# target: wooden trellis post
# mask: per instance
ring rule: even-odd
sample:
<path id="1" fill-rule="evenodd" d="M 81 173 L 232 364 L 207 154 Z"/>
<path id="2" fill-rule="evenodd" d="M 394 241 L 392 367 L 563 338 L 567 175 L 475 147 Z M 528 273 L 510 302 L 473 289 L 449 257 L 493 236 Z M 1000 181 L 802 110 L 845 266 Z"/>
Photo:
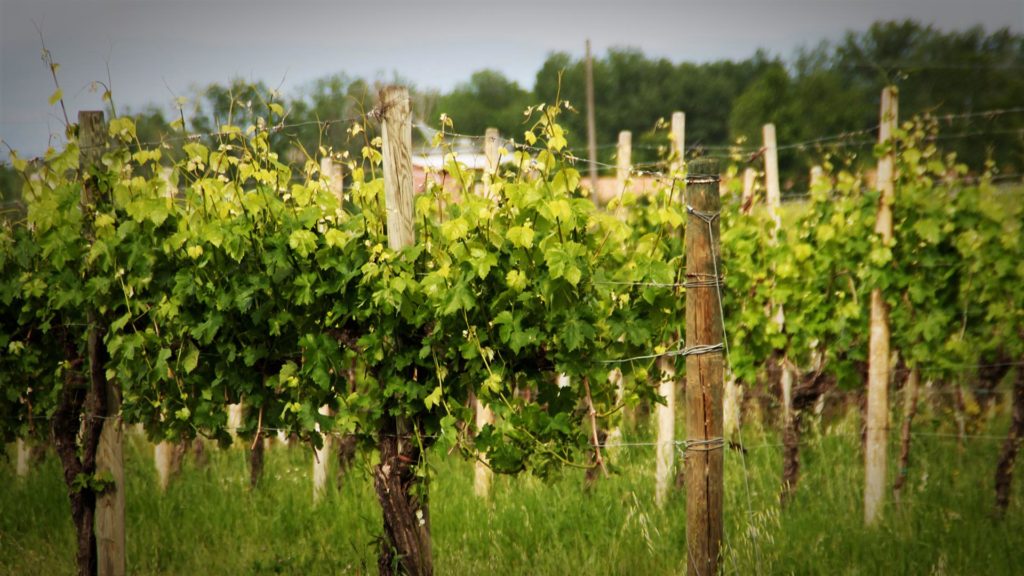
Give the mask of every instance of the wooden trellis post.
<path id="1" fill-rule="evenodd" d="M 888 387 L 890 372 L 890 337 L 889 310 L 880 288 L 874 288 L 871 293 L 871 308 L 869 342 L 865 461 L 864 515 L 866 525 L 874 525 L 881 516 L 886 486 L 887 458 L 887 444 L 889 421 Z M 898 105 L 896 87 L 888 86 L 882 92 L 880 115 L 879 144 L 891 146 L 879 159 L 877 167 L 877 180 L 881 195 L 876 218 L 875 231 L 883 245 L 891 246 L 894 241 L 892 207 L 895 199 L 894 176 L 894 155 L 891 145 L 897 121 Z"/>
<path id="2" fill-rule="evenodd" d="M 397 416 L 379 432 L 380 464 L 374 468 L 374 485 L 382 508 L 385 537 L 382 542 L 378 564 L 381 574 L 392 574 L 396 564 L 399 572 L 420 576 L 428 576 L 433 573 L 429 508 L 426 500 L 413 489 L 413 464 L 419 460 L 419 442 L 412 436 L 418 432 L 407 418 Z M 409 89 L 398 86 L 388 86 L 381 90 L 379 98 L 381 118 L 383 172 L 388 243 L 390 249 L 399 251 L 415 244 L 414 221 L 414 192 L 411 150 L 412 130 Z"/>
<path id="3" fill-rule="evenodd" d="M 495 128 L 489 128 L 485 131 L 484 146 L 484 153 L 486 162 L 484 178 L 485 192 L 486 197 L 492 197 L 491 183 L 499 168 L 498 146 L 499 142 L 499 131 Z M 492 482 L 492 472 L 487 462 L 485 455 L 480 454 L 474 466 L 474 491 L 477 496 L 486 498 L 489 494 Z M 494 415 L 489 406 L 476 397 L 474 401 L 475 407 L 475 424 L 478 431 L 487 425 L 494 423 Z"/>
<path id="4" fill-rule="evenodd" d="M 687 526 L 686 530 L 688 574 L 692 576 L 717 574 L 723 534 L 723 438 L 724 330 L 722 320 L 720 296 L 721 265 L 720 228 L 720 201 L 718 162 L 714 159 L 697 159 L 689 164 L 685 197 L 689 216 L 686 231 L 686 347 L 683 352 L 686 357 L 686 453 L 685 462 L 687 501 Z"/>
<path id="5" fill-rule="evenodd" d="M 665 405 L 658 405 L 655 409 L 657 425 L 655 464 L 655 503 L 660 506 L 665 502 L 672 482 L 675 452 L 676 381 L 674 358 L 663 357 L 658 359 L 659 381 L 659 395 L 666 399 Z M 684 157 L 685 149 L 685 116 L 683 112 L 676 112 L 672 114 L 671 129 L 672 163 L 671 170 L 675 173 L 681 173 L 685 167 Z"/>

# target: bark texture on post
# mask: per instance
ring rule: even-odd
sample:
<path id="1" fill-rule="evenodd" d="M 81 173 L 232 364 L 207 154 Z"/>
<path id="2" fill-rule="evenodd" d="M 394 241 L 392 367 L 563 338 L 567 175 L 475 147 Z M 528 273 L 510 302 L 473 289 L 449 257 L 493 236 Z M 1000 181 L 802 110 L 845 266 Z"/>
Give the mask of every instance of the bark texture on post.
<path id="1" fill-rule="evenodd" d="M 717 574 L 723 533 L 722 517 L 723 507 L 723 408 L 722 401 L 724 374 L 723 363 L 723 328 L 718 284 L 720 280 L 720 202 L 718 164 L 715 159 L 697 159 L 689 165 L 685 198 L 689 215 L 686 232 L 686 282 L 692 285 L 686 291 L 686 406 L 687 452 L 685 461 L 687 502 L 687 518 L 688 572 L 691 576 Z"/>
<path id="2" fill-rule="evenodd" d="M 869 360 L 867 397 L 865 464 L 864 515 L 865 525 L 874 525 L 880 518 L 886 489 L 887 447 L 889 416 L 888 388 L 890 372 L 890 339 L 889 310 L 880 289 L 876 288 L 871 291 L 871 308 L 869 342 Z M 884 245 L 892 245 L 893 238 L 892 206 L 895 198 L 894 181 L 894 155 L 891 149 L 878 160 L 878 184 L 881 194 L 876 220 L 875 230 Z M 881 103 L 879 141 L 882 145 L 889 144 L 896 126 L 897 110 L 896 88 L 887 86 L 883 91 Z"/>
<path id="3" fill-rule="evenodd" d="M 1012 420 L 1002 448 L 995 476 L 995 488 L 996 496 L 995 509 L 997 517 L 1003 517 L 1009 505 L 1014 464 L 1021 444 L 1024 439 L 1024 367 L 1018 367 L 1013 389 Z"/>
<path id="4" fill-rule="evenodd" d="M 387 219 L 387 231 L 389 246 L 392 250 L 400 251 L 414 243 L 414 225 L 413 174 L 411 158 L 412 136 L 411 112 L 408 91 L 405 87 L 390 86 L 383 89 L 380 94 L 379 103 L 383 120 L 381 124 L 382 138 L 383 170 Z"/>
<path id="5" fill-rule="evenodd" d="M 380 552 L 378 567 L 382 575 L 402 573 L 414 576 L 430 576 L 433 572 L 429 515 L 426 486 L 417 480 L 414 467 L 420 458 L 419 441 L 414 437 L 413 427 L 403 419 L 393 419 L 381 430 L 378 445 L 381 461 L 374 471 L 374 486 L 382 507 L 385 537 Z M 411 155 L 411 118 L 408 89 L 391 85 L 381 91 L 379 101 L 382 112 L 383 168 L 388 227 L 387 231 L 390 249 L 400 250 L 415 243 L 413 223 L 414 207 Z"/>

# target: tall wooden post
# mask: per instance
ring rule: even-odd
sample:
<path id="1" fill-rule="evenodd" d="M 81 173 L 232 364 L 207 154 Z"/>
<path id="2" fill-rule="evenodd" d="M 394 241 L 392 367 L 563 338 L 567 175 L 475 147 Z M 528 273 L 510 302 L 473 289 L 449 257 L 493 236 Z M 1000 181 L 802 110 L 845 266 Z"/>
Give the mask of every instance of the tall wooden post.
<path id="1" fill-rule="evenodd" d="M 587 115 L 587 127 L 589 170 L 592 192 L 592 199 L 596 207 L 599 205 L 598 190 L 597 152 L 595 105 L 593 74 L 593 65 L 590 42 L 587 38 L 585 48 L 585 72 Z"/>
<path id="2" fill-rule="evenodd" d="M 484 153 L 486 162 L 484 175 L 485 195 L 491 197 L 492 193 L 491 186 L 493 177 L 497 174 L 499 163 L 498 151 L 499 133 L 496 128 L 489 128 L 485 130 L 484 147 Z M 486 455 L 480 454 L 474 466 L 474 491 L 477 496 L 485 498 L 489 495 L 492 481 L 492 472 L 486 460 Z M 494 418 L 493 411 L 476 396 L 474 400 L 475 408 L 475 423 L 477 432 L 486 426 L 494 424 Z"/>
<path id="3" fill-rule="evenodd" d="M 414 468 L 420 457 L 418 441 L 412 436 L 417 430 L 406 418 L 397 417 L 381 429 L 378 444 L 381 462 L 374 470 L 375 489 L 382 507 L 385 537 L 382 542 L 378 565 L 381 575 L 399 572 L 417 576 L 428 576 L 433 573 L 429 510 L 425 494 L 420 494 Z M 381 115 L 383 170 L 388 242 L 390 249 L 398 251 L 414 244 L 414 192 L 411 156 L 412 136 L 411 110 L 408 89 L 398 86 L 389 86 L 382 89 L 379 96 Z"/>
<path id="4" fill-rule="evenodd" d="M 110 477 L 112 485 L 97 497 L 95 523 L 97 542 L 98 572 L 100 576 L 120 576 L 125 574 L 125 536 L 124 515 L 125 507 L 123 459 L 123 424 L 120 412 L 121 394 L 119 386 L 104 377 L 105 367 L 101 364 L 105 354 L 102 342 L 104 327 L 99 316 L 90 310 L 88 344 L 90 380 L 95 384 L 103 380 L 103 389 L 96 392 L 104 396 L 102 415 L 104 419 L 97 450 L 96 463 L 97 475 Z M 103 111 L 82 111 L 78 114 L 81 149 L 81 162 L 83 167 L 98 166 L 107 140 L 106 126 Z M 91 208 L 97 200 L 95 187 L 90 183 L 82 188 L 82 205 Z"/>
<path id="5" fill-rule="evenodd" d="M 719 186 L 718 162 L 714 159 L 697 159 L 690 163 L 685 196 L 689 215 L 686 233 L 686 281 L 692 285 L 686 291 L 686 409 L 687 451 L 685 461 L 687 500 L 687 531 L 688 573 L 692 576 L 717 574 L 723 534 L 723 405 L 722 400 L 724 373 L 723 360 L 723 330 L 719 283 L 721 278 L 720 217 L 721 204 Z"/>
<path id="6" fill-rule="evenodd" d="M 676 380 L 674 359 L 670 357 L 661 357 L 657 363 L 660 374 L 658 394 L 666 399 L 665 405 L 658 405 L 655 410 L 656 421 L 655 488 L 655 501 L 658 506 L 663 505 L 667 499 L 673 476 L 675 450 L 676 386 Z M 685 116 L 683 112 L 673 112 L 671 124 L 671 145 L 672 173 L 680 173 L 685 167 L 684 161 L 685 139 Z"/>
<path id="7" fill-rule="evenodd" d="M 887 458 L 887 442 L 889 423 L 888 387 L 890 371 L 890 332 L 888 307 L 879 288 L 874 288 L 871 293 L 871 307 L 869 343 L 865 464 L 864 516 L 866 525 L 875 525 L 881 516 L 886 486 Z M 894 154 L 891 147 L 877 160 L 878 184 L 881 194 L 876 220 L 875 231 L 879 236 L 883 245 L 890 246 L 894 243 L 892 208 L 895 199 L 894 176 Z M 881 101 L 879 143 L 883 145 L 891 145 L 898 117 L 898 94 L 895 87 L 890 86 L 883 89 Z"/>
<path id="8" fill-rule="evenodd" d="M 766 202 L 769 215 L 775 223 L 777 229 L 782 225 L 779 213 L 781 198 L 778 164 L 778 151 L 776 137 L 776 129 L 774 123 L 764 124 L 762 132 L 763 139 L 765 170 Z"/>

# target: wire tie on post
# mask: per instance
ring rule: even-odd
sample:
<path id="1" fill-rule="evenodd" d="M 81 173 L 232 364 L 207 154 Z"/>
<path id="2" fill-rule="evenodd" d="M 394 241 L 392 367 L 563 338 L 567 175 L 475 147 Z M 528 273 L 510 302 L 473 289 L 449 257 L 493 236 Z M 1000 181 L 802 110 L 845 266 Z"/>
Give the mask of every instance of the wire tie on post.
<path id="1" fill-rule="evenodd" d="M 720 212 L 702 212 L 694 209 L 691 205 L 687 204 L 686 207 L 687 213 L 695 216 L 707 223 L 710 224 L 720 216 Z M 690 180 L 688 183 L 692 183 Z"/>
<path id="2" fill-rule="evenodd" d="M 714 437 L 714 438 L 691 440 L 685 440 L 686 451 L 708 452 L 722 449 L 724 446 L 724 437 Z"/>
<path id="3" fill-rule="evenodd" d="M 686 356 L 710 354 L 716 352 L 720 352 L 724 350 L 723 343 L 716 343 L 718 344 L 702 345 L 696 345 L 679 350 L 673 351 L 665 354 L 671 356 Z"/>

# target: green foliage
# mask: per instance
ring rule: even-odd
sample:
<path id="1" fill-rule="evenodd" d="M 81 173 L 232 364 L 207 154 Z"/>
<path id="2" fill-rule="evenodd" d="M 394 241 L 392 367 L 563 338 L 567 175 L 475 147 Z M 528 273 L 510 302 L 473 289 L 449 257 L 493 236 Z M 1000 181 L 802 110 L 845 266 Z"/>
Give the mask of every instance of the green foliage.
<path id="1" fill-rule="evenodd" d="M 437 114 L 444 113 L 456 119 L 459 132 L 473 135 L 484 134 L 485 129 L 493 127 L 498 129 L 500 133 L 517 138 L 524 128 L 522 111 L 534 100 L 532 94 L 496 70 L 482 70 L 473 73 L 469 81 L 457 86 L 450 92 L 439 96 L 433 107 Z"/>
<path id="2" fill-rule="evenodd" d="M 637 226 L 656 225 L 657 235 L 594 211 L 591 200 L 580 195 L 580 173 L 563 161 L 564 131 L 556 122 L 563 107 L 532 106 L 529 129 L 541 151 L 532 157 L 519 150 L 521 170 L 491 176 L 487 194 L 476 194 L 467 175 L 459 203 L 443 187 L 432 185 L 416 201 L 417 244 L 398 253 L 387 248 L 381 181 L 357 168 L 344 209 L 319 178 L 315 160 L 293 169 L 272 150 L 269 129 L 224 129 L 215 143 L 188 142 L 168 169 L 158 169 L 162 155 L 138 142 L 136 124 L 126 116 L 109 121 L 110 148 L 88 173 L 95 201 L 82 208 L 77 141 L 54 153 L 29 186 L 28 219 L 4 226 L 2 304 L 14 330 L 5 336 L 4 386 L 14 434 L 23 435 L 33 418 L 52 410 L 69 373 L 81 375 L 88 310 L 96 309 L 109 359 L 102 369 L 121 386 L 125 420 L 140 423 L 156 438 L 190 438 L 200 434 L 228 443 L 226 405 L 241 402 L 249 409 L 239 434 L 250 439 L 267 429 L 285 430 L 317 445 L 321 430 L 355 432 L 370 442 L 396 417 L 409 421 L 426 443 L 471 450 L 457 423 L 467 420 L 466 402 L 471 391 L 493 406 L 499 423 L 481 433 L 476 444 L 502 472 L 529 470 L 543 477 L 580 460 L 589 447 L 582 425 L 583 389 L 588 383 L 602 412 L 613 412 L 615 394 L 608 380 L 609 354 L 635 355 L 649 352 L 652 337 L 668 338 L 679 299 L 647 290 L 614 288 L 609 280 L 671 282 L 678 277 L 678 228 L 683 216 L 663 198 Z M 643 368 L 635 396 L 653 397 Z M 374 139 L 366 156 L 370 173 L 379 157 Z M 567 374 L 572 385 L 559 386 L 556 375 Z M 333 408 L 334 417 L 320 415 L 323 404 Z M 453 173 L 469 175 L 469 169 L 452 164 Z M 27 374 L 34 378 L 31 389 L 19 381 Z"/>

